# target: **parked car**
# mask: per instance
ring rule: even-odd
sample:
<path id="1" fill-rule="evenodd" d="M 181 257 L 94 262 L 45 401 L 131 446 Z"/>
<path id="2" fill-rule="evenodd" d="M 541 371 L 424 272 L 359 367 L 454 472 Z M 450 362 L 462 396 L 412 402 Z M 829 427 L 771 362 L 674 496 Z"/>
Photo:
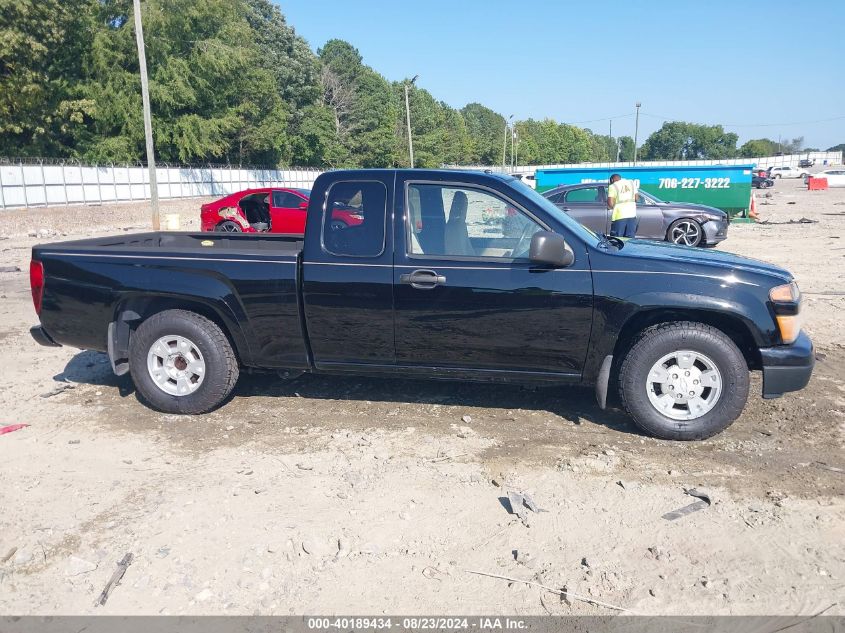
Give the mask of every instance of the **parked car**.
<path id="1" fill-rule="evenodd" d="M 698 204 L 664 202 L 651 194 L 640 191 L 637 202 L 637 237 L 667 241 L 688 246 L 712 246 L 726 239 L 729 221 L 726 212 L 716 208 Z M 598 233 L 610 233 L 611 211 L 607 209 L 607 184 L 602 182 L 560 186 L 542 193 L 547 199 L 586 227 Z"/>
<path id="2" fill-rule="evenodd" d="M 762 370 L 762 396 L 769 398 L 805 387 L 812 374 L 815 350 L 800 326 L 801 296 L 791 274 L 778 266 L 719 251 L 704 251 L 646 240 L 609 238 L 589 231 L 542 196 L 511 176 L 475 172 L 383 169 L 326 172 L 316 179 L 308 209 L 304 237 L 268 234 L 158 232 L 105 237 L 34 246 L 30 270 L 31 292 L 40 323 L 30 331 L 37 342 L 107 352 L 116 375 L 129 373 L 143 402 L 163 412 L 190 414 L 208 412 L 225 401 L 244 369 L 273 370 L 289 377 L 304 372 L 594 386 L 600 408 L 618 391 L 622 406 L 643 430 L 661 438 L 687 440 L 706 438 L 731 425 L 747 402 L 750 370 Z M 364 222 L 344 229 L 335 226 L 333 207 L 359 206 Z M 504 219 L 522 229 L 506 236 Z"/>
<path id="3" fill-rule="evenodd" d="M 798 164 L 799 168 L 809 168 L 814 166 L 815 162 L 813 159 L 806 158 L 808 159 L 801 159 Z"/>
<path id="4" fill-rule="evenodd" d="M 806 176 L 805 179 L 805 185 L 809 177 L 816 178 L 823 178 L 827 180 L 828 186 L 832 188 L 845 187 L 845 167 L 838 167 L 830 168 L 820 172 Z"/>
<path id="5" fill-rule="evenodd" d="M 798 168 L 790 166 L 774 166 L 769 169 L 769 177 L 773 179 L 782 178 L 802 178 L 809 173 L 803 168 Z"/>
<path id="6" fill-rule="evenodd" d="M 534 173 L 525 173 L 521 174 L 514 174 L 514 176 L 520 179 L 523 183 L 527 185 L 533 189 L 536 189 L 536 177 Z"/>
<path id="7" fill-rule="evenodd" d="M 761 189 L 769 188 L 774 186 L 774 180 L 764 175 L 766 173 L 761 171 L 752 175 L 752 185 L 754 188 Z"/>
<path id="8" fill-rule="evenodd" d="M 228 195 L 216 201 L 201 206 L 201 230 L 233 233 L 242 232 L 249 233 L 264 232 L 300 235 L 304 233 L 310 190 L 301 188 L 264 188 L 246 190 Z M 354 205 L 333 210 L 333 221 L 341 228 L 359 225 L 363 221 L 359 211 Z"/>

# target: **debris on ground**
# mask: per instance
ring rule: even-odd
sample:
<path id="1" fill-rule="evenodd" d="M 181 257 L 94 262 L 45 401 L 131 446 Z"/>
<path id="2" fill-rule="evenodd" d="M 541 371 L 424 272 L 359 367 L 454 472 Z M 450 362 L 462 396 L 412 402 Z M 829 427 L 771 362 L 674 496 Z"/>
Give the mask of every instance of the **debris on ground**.
<path id="1" fill-rule="evenodd" d="M 17 266 L 0 266 L 0 273 L 6 273 L 21 272 L 21 269 Z"/>
<path id="2" fill-rule="evenodd" d="M 567 598 L 580 601 L 618 611 L 634 613 L 629 609 L 603 602 L 560 589 L 547 586 L 537 582 L 519 579 L 486 572 L 465 569 L 464 571 L 467 573 L 505 580 L 514 583 L 522 583 L 531 586 L 538 587 L 548 592 L 558 595 L 563 599 Z"/>
<path id="3" fill-rule="evenodd" d="M 134 557 L 132 553 L 127 553 L 117 565 L 117 568 L 105 586 L 94 606 L 101 605 L 105 605 L 111 592 L 120 582 L 128 567 L 132 562 Z"/>
<path id="4" fill-rule="evenodd" d="M 29 426 L 29 424 L 15 424 L 1 427 L 0 428 L 0 435 L 13 432 Z"/>
<path id="5" fill-rule="evenodd" d="M 508 491 L 508 499 L 510 506 L 510 513 L 516 515 L 527 527 L 529 522 L 529 516 L 526 509 L 534 513 L 538 513 L 544 511 L 538 507 L 530 495 L 518 492 Z"/>
<path id="6" fill-rule="evenodd" d="M 75 385 L 68 383 L 62 383 L 50 391 L 44 393 L 39 396 L 42 398 L 49 398 L 60 394 L 68 390 L 74 389 Z"/>
<path id="7" fill-rule="evenodd" d="M 709 494 L 695 489 L 686 489 L 684 493 L 700 500 L 663 515 L 662 518 L 671 521 L 679 519 L 689 514 L 706 508 L 710 506 L 712 502 Z"/>
<path id="8" fill-rule="evenodd" d="M 9 561 L 13 557 L 17 551 L 17 546 L 13 546 L 8 550 L 6 554 L 0 557 L 0 563 L 5 563 Z"/>

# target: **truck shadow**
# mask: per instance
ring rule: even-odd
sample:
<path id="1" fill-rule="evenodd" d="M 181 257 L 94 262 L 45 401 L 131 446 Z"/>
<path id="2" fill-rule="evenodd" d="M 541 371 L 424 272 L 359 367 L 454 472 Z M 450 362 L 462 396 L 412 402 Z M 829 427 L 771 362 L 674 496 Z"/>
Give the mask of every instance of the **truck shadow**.
<path id="1" fill-rule="evenodd" d="M 82 351 L 71 358 L 62 372 L 52 377 L 55 381 L 87 384 L 97 386 L 117 388 L 121 397 L 126 397 L 136 392 L 130 376 L 116 376 L 113 372 L 107 355 L 101 352 L 89 351 Z"/>
<path id="2" fill-rule="evenodd" d="M 331 376 L 304 374 L 292 380 L 285 380 L 274 374 L 242 374 L 234 391 L 218 409 L 224 411 L 242 399 L 279 397 L 352 402 L 406 405 L 435 405 L 516 411 L 544 411 L 576 425 L 586 421 L 626 433 L 640 433 L 625 413 L 615 409 L 601 410 L 596 403 L 594 391 L 588 388 L 573 386 L 557 386 L 527 387 L 505 383 L 480 383 L 416 379 Z M 133 396 L 146 407 L 144 401 L 136 391 L 130 376 L 114 376 L 106 354 L 84 350 L 72 358 L 54 380 L 117 389 L 120 398 Z"/>
<path id="3" fill-rule="evenodd" d="M 561 418 L 575 425 L 587 421 L 625 433 L 641 434 L 629 417 L 613 407 L 603 411 L 597 406 L 594 390 L 585 387 L 569 386 L 528 387 L 505 383 L 481 383 L 416 379 L 305 375 L 285 382 L 276 377 L 265 375 L 242 376 L 233 394 L 233 398 L 273 397 L 302 398 L 367 403 L 435 405 L 516 411 L 543 411 Z"/>

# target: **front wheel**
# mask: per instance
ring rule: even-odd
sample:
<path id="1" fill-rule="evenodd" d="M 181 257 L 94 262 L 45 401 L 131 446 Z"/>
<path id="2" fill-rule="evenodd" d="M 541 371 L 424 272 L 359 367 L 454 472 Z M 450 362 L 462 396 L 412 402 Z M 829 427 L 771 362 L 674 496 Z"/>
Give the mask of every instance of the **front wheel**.
<path id="1" fill-rule="evenodd" d="M 667 240 L 677 244 L 696 247 L 701 243 L 703 236 L 703 230 L 700 224 L 694 220 L 690 219 L 680 219 L 673 222 L 670 226 L 667 232 Z"/>
<path id="2" fill-rule="evenodd" d="M 216 323 L 198 314 L 184 310 L 166 310 L 145 320 L 131 336 L 129 348 L 130 373 L 140 394 L 153 408 L 167 413 L 196 414 L 208 412 L 223 402 L 231 392 L 238 378 L 239 368 L 233 349 L 228 339 Z"/>
<path id="3" fill-rule="evenodd" d="M 625 408 L 639 428 L 656 437 L 671 440 L 699 440 L 713 436 L 728 427 L 741 413 L 747 400 L 749 387 L 749 372 L 744 357 L 733 341 L 717 328 L 695 322 L 675 322 L 655 325 L 643 331 L 623 360 L 619 376 L 620 395 Z"/>

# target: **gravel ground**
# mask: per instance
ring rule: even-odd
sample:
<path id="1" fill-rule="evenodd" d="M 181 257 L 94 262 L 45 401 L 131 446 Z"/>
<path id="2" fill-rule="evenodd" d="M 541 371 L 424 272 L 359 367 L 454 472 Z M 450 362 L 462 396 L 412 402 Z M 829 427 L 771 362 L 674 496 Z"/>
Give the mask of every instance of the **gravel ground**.
<path id="1" fill-rule="evenodd" d="M 35 322 L 26 272 L 33 243 L 144 229 L 146 205 L 117 205 L 6 212 L 0 235 L 0 267 L 20 267 L 20 272 L 0 272 L 0 425 L 24 423 L 31 426 L 0 437 L 0 614 L 200 614 L 405 613 L 616 614 L 586 598 L 647 614 L 815 614 L 845 614 L 845 453 L 845 349 L 839 333 L 845 304 L 845 189 L 807 193 L 797 181 L 780 181 L 759 208 L 765 224 L 732 226 L 723 249 L 778 263 L 793 271 L 806 295 L 806 328 L 817 344 L 820 362 L 808 389 L 771 402 L 759 399 L 760 377 L 755 375 L 747 411 L 724 433 L 703 443 L 671 443 L 642 436 L 620 411 L 599 411 L 589 391 L 305 376 L 288 383 L 243 375 L 233 399 L 218 411 L 199 417 L 162 415 L 142 406 L 129 379 L 113 377 L 105 355 L 65 348 L 40 348 L 28 337 L 28 327 Z M 690 486 L 709 491 L 712 505 L 671 523 L 661 515 L 696 501 L 683 493 Z M 528 492 L 543 510 L 521 521 L 507 512 L 507 491 Z M 162 213 L 181 213 L 183 227 L 197 229 L 200 200 L 164 202 Z M 127 552 L 135 559 L 104 607 L 93 603 Z M 474 574 L 473 570 L 526 580 L 579 595 L 568 600 L 542 588 Z"/>

